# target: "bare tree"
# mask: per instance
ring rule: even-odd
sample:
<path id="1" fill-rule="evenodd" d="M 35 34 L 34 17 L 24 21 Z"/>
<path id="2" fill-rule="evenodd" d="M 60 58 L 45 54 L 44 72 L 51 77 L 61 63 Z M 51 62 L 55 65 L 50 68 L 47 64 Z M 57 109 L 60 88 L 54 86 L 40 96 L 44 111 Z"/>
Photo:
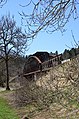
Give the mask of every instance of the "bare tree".
<path id="1" fill-rule="evenodd" d="M 6 88 L 7 90 L 11 89 L 9 87 L 9 75 L 8 62 L 10 58 L 10 55 L 13 55 L 18 54 L 18 55 L 22 54 L 25 50 L 27 46 L 27 44 L 26 35 L 23 33 L 21 28 L 16 26 L 16 22 L 14 21 L 14 17 L 11 18 L 9 14 L 8 16 L 3 16 L 0 20 L 0 57 L 4 59 L 6 68 L 6 77 L 7 75 L 6 79 L 7 77 L 6 82 Z"/>
<path id="2" fill-rule="evenodd" d="M 26 33 L 27 33 L 27 37 L 30 38 L 34 38 L 34 36 L 36 36 L 41 30 L 45 30 L 47 32 L 51 33 L 55 31 L 60 30 L 62 32 L 64 31 L 64 27 L 69 20 L 69 19 L 72 15 L 73 19 L 77 19 L 78 17 L 78 11 L 79 1 L 77 0 L 39 0 L 36 2 L 33 1 L 35 0 L 30 0 L 29 4 L 22 7 L 27 7 L 27 9 L 30 5 L 31 6 L 33 7 L 32 11 L 30 15 L 28 15 L 24 12 L 20 13 L 20 14 L 22 18 L 22 24 L 23 22 L 25 26 L 25 22 L 26 24 L 27 29 L 28 29 Z"/>

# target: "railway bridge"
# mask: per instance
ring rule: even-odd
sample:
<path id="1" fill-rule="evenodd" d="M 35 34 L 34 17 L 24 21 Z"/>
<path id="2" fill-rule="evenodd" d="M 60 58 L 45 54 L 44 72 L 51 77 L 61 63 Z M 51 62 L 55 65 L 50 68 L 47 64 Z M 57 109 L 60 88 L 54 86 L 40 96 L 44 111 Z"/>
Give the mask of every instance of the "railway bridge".
<path id="1" fill-rule="evenodd" d="M 32 55 L 27 58 L 26 61 L 25 66 L 24 64 L 23 76 L 28 79 L 31 80 L 33 79 L 36 80 L 38 75 L 42 72 L 44 73 L 49 70 L 50 70 L 50 68 L 54 67 L 60 64 L 61 64 L 62 56 L 61 54 L 53 56 L 50 56 L 46 53 L 45 56 L 43 52 L 41 56 L 39 52 L 39 55 L 38 56 L 36 55 Z M 47 54 L 48 56 L 46 56 Z"/>

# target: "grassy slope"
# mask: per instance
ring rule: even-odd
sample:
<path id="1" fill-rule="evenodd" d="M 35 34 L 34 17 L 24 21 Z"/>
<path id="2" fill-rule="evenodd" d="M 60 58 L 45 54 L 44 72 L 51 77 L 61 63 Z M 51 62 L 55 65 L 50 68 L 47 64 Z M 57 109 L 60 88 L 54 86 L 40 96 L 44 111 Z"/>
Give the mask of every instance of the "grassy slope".
<path id="1" fill-rule="evenodd" d="M 6 100 L 0 97 L 0 119 L 19 119 L 15 112 L 8 104 Z"/>

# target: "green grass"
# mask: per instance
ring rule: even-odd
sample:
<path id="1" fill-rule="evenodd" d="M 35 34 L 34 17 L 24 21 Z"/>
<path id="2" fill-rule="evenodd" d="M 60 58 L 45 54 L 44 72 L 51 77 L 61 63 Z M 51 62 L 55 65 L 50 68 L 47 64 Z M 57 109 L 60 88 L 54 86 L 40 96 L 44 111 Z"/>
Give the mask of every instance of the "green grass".
<path id="1" fill-rule="evenodd" d="M 19 119 L 15 112 L 12 108 L 12 107 L 9 106 L 6 100 L 0 97 L 0 119 Z"/>

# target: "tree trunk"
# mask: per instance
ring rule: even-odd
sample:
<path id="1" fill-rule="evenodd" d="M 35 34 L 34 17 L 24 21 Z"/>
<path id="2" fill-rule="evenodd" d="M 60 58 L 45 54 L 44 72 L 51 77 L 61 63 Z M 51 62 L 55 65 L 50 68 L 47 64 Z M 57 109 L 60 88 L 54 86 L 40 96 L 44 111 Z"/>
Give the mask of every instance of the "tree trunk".
<path id="1" fill-rule="evenodd" d="M 5 60 L 6 66 L 6 90 L 10 90 L 9 85 L 9 75 L 8 62 L 8 57 L 7 55 Z"/>

